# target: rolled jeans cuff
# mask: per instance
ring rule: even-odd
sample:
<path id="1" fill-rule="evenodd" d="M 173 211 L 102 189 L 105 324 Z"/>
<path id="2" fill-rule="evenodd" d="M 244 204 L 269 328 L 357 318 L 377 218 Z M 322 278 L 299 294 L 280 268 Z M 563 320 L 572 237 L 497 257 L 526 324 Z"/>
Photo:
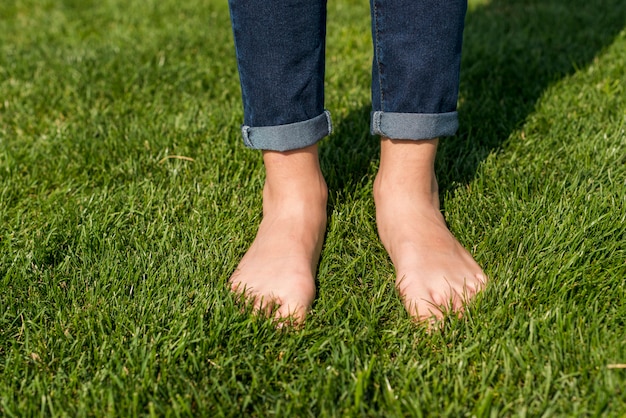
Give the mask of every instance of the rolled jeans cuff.
<path id="1" fill-rule="evenodd" d="M 332 123 L 329 111 L 325 111 L 317 117 L 303 121 L 282 125 L 255 127 L 251 127 L 246 125 L 242 126 L 242 134 L 244 143 L 248 148 L 265 150 L 280 151 L 289 151 L 304 148 L 313 145 L 332 132 Z"/>
<path id="2" fill-rule="evenodd" d="M 458 114 L 456 111 L 444 113 L 427 114 L 423 113 L 401 113 L 378 111 L 374 111 L 371 115 L 371 131 L 372 135 L 379 135 L 391 139 L 422 140 L 454 135 L 458 128 Z"/>

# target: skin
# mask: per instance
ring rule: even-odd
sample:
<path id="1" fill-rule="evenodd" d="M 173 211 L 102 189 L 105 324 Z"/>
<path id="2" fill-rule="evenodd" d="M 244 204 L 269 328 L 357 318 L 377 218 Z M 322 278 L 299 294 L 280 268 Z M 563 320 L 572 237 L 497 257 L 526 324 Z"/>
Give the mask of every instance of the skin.
<path id="1" fill-rule="evenodd" d="M 263 151 L 263 156 L 266 172 L 263 194 L 263 217 L 255 239 L 230 279 L 231 289 L 252 304 L 254 309 L 268 315 L 273 314 L 279 324 L 288 320 L 298 325 L 303 322 L 315 296 L 315 275 L 326 227 L 327 186 L 320 169 L 316 145 L 302 149 L 286 152 Z"/>
<path id="2" fill-rule="evenodd" d="M 377 224 L 380 237 L 396 269 L 396 287 L 407 311 L 416 321 L 431 322 L 440 319 L 447 312 L 461 314 L 465 303 L 484 287 L 487 277 L 469 253 L 450 232 L 439 209 L 438 188 L 434 170 L 437 140 L 407 141 L 382 138 L 380 168 L 374 183 L 374 194 Z M 302 149 L 286 152 L 264 151 L 263 156 L 267 175 L 263 192 L 263 217 L 255 239 L 230 279 L 231 290 L 250 303 L 261 313 L 274 316 L 278 323 L 302 324 L 315 296 L 315 276 L 323 241 L 326 222 L 327 187 L 320 169 L 316 145 Z"/>
<path id="3" fill-rule="evenodd" d="M 409 315 L 420 321 L 440 320 L 446 311 L 462 313 L 463 305 L 484 287 L 487 279 L 479 265 L 448 229 L 439 208 L 438 188 L 434 170 L 434 164 L 438 140 L 409 141 L 382 139 L 381 144 L 381 163 L 374 184 L 374 197 L 376 205 L 376 217 L 379 235 L 396 269 L 396 286 Z"/>

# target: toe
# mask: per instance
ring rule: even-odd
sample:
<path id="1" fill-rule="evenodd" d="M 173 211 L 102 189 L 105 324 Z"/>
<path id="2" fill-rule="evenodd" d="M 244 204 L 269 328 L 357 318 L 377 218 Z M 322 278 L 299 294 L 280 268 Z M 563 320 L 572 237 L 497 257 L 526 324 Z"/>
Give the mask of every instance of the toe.
<path id="1" fill-rule="evenodd" d="M 479 284 L 478 290 L 483 290 L 487 284 L 488 280 L 489 280 L 487 276 L 482 272 L 475 274 L 476 281 L 477 280 Z"/>
<path id="2" fill-rule="evenodd" d="M 309 308 L 300 303 L 295 304 L 291 304 L 285 303 L 280 306 L 275 312 L 274 317 L 279 327 L 290 326 L 298 326 L 303 324 L 305 320 L 306 315 Z"/>
<path id="3" fill-rule="evenodd" d="M 420 299 L 419 301 L 413 300 L 409 303 L 405 303 L 405 306 L 410 315 L 418 321 L 421 322 L 431 322 L 440 320 L 443 316 L 443 312 L 438 305 L 428 300 L 424 299 Z"/>
<path id="4" fill-rule="evenodd" d="M 276 300 L 274 297 L 266 295 L 255 295 L 253 301 L 253 310 L 259 315 L 267 317 L 271 317 L 272 314 L 280 303 L 280 301 Z"/>

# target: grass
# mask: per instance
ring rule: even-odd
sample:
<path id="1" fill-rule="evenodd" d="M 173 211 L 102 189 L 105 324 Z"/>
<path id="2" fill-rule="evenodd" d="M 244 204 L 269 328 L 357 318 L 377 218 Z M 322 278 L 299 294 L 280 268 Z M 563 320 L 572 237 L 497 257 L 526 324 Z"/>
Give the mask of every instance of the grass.
<path id="1" fill-rule="evenodd" d="M 241 312 L 225 289 L 226 280 L 253 237 L 261 213 L 262 164 L 258 153 L 243 148 L 239 135 L 242 112 L 226 3 L 208 0 L 160 1 L 6 0 L 0 6 L 0 416 L 132 416 L 136 415 L 271 416 L 626 416 L 626 286 L 626 7 L 622 0 L 510 0 L 472 1 L 468 12 L 460 100 L 461 130 L 443 142 L 438 160 L 443 206 L 451 229 L 472 252 L 493 279 L 488 289 L 469 307 L 464 319 L 447 318 L 443 330 L 429 334 L 409 320 L 393 290 L 393 269 L 376 235 L 370 186 L 377 167 L 377 140 L 368 134 L 370 44 L 367 2 L 352 0 L 329 2 L 329 38 L 327 56 L 327 106 L 333 113 L 336 132 L 321 144 L 322 165 L 331 189 L 328 233 L 318 273 L 318 298 L 303 330 L 282 333 L 268 322 Z"/>

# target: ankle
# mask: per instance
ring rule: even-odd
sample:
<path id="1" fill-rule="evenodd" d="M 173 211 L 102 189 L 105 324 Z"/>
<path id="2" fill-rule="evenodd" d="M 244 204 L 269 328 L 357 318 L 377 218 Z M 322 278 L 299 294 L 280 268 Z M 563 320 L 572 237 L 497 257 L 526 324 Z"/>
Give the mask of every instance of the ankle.
<path id="1" fill-rule="evenodd" d="M 265 151 L 263 155 L 266 172 L 266 178 L 263 191 L 264 211 L 270 211 L 275 209 L 286 215 L 293 210 L 296 214 L 314 210 L 325 215 L 328 191 L 319 163 L 316 145 L 302 149 L 284 152 Z"/>
<path id="2" fill-rule="evenodd" d="M 381 142 L 381 160 L 379 170 L 375 179 L 373 187 L 374 198 L 376 203 L 391 203 L 400 205 L 407 204 L 432 203 L 437 209 L 439 205 L 438 186 L 434 169 L 437 140 L 413 141 L 404 141 L 384 139 Z"/>
<path id="3" fill-rule="evenodd" d="M 295 215 L 298 216 L 307 214 L 311 217 L 317 215 L 325 217 L 326 212 L 328 191 L 325 183 L 323 177 L 318 184 L 314 185 L 309 184 L 300 186 L 290 184 L 283 187 L 280 185 L 266 181 L 263 191 L 263 206 L 264 216 L 273 213 L 283 216 Z"/>
<path id="4" fill-rule="evenodd" d="M 381 160 L 380 165 L 381 169 L 388 170 L 392 172 L 396 171 L 413 173 L 414 172 L 429 171 L 433 168 L 438 145 L 438 139 L 422 140 L 404 140 L 381 138 Z"/>

